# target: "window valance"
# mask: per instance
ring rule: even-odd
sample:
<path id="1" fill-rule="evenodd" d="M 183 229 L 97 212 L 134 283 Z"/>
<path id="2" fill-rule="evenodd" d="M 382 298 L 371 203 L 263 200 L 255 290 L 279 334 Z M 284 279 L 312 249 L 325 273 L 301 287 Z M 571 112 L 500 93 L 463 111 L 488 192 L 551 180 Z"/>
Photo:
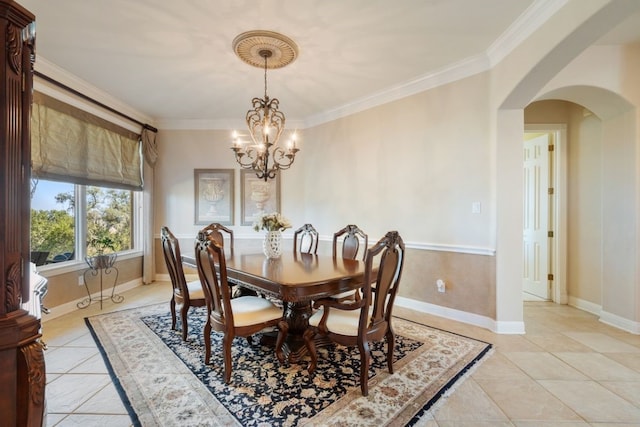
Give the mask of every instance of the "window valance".
<path id="1" fill-rule="evenodd" d="M 32 108 L 31 127 L 32 173 L 37 178 L 70 182 L 77 184 L 113 187 L 136 190 L 143 189 L 141 143 L 139 135 L 101 118 L 41 93 L 35 92 Z"/>

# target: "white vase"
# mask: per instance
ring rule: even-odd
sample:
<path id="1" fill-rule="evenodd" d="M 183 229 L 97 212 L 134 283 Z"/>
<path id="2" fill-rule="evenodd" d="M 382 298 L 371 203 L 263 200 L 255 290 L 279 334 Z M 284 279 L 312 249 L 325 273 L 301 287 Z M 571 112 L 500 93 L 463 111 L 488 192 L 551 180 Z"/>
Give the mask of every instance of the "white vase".
<path id="1" fill-rule="evenodd" d="M 267 231 L 265 238 L 263 242 L 263 251 L 266 257 L 271 258 L 279 258 L 282 254 L 282 236 L 281 231 Z"/>

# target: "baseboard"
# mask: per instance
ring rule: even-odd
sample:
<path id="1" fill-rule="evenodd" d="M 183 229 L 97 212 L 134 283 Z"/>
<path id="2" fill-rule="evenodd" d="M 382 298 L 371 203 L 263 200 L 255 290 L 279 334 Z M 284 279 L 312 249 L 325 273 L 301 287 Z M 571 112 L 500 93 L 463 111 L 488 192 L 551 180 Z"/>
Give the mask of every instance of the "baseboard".
<path id="1" fill-rule="evenodd" d="M 608 312 L 602 311 L 600 314 L 599 320 L 604 323 L 608 325 L 628 332 L 633 334 L 640 335 L 640 322 L 633 321 L 616 315 Z"/>
<path id="2" fill-rule="evenodd" d="M 636 335 L 640 335 L 640 322 L 621 317 L 617 315 L 604 311 L 601 306 L 575 297 L 569 297 L 569 305 L 590 313 L 599 317 L 599 321 L 608 325 Z"/>
<path id="3" fill-rule="evenodd" d="M 496 321 L 487 317 L 454 309 L 431 304 L 404 297 L 397 296 L 395 302 L 399 306 L 411 309 L 423 313 L 438 316 L 487 329 L 498 334 L 525 334 L 524 322 L 508 322 Z M 156 274 L 156 280 L 161 280 L 170 281 L 169 274 Z M 197 275 L 185 275 L 186 281 L 197 280 Z"/>
<path id="4" fill-rule="evenodd" d="M 574 297 L 570 296 L 568 299 L 568 305 L 572 306 L 600 317 L 602 310 L 601 306 L 591 302 Z"/>
<path id="5" fill-rule="evenodd" d="M 483 328 L 499 334 L 525 334 L 524 322 L 520 321 L 512 322 L 507 322 L 497 321 L 488 317 L 453 309 L 411 299 L 404 297 L 396 297 L 395 303 L 399 306 L 417 311 L 423 313 L 445 318 Z"/>
<path id="6" fill-rule="evenodd" d="M 87 297 L 83 297 L 76 300 L 53 307 L 48 307 L 51 313 L 42 315 L 42 323 L 46 323 L 46 322 L 80 309 L 76 305 Z M 134 288 L 143 285 L 142 278 L 137 279 L 116 286 L 114 293 L 123 293 Z M 96 292 L 90 296 L 96 299 L 100 298 L 100 292 Z"/>

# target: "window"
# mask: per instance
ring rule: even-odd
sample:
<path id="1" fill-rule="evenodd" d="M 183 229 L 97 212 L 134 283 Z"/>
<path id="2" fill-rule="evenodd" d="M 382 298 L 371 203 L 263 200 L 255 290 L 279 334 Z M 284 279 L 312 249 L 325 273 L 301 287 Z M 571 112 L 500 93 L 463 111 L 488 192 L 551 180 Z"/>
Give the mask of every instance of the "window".
<path id="1" fill-rule="evenodd" d="M 134 230 L 134 206 L 137 202 L 136 192 L 105 187 L 77 185 L 69 183 L 44 180 L 34 180 L 32 184 L 31 205 L 31 241 L 32 261 L 37 265 L 50 264 L 75 260 L 81 260 L 86 256 L 92 256 L 102 252 L 120 252 L 135 249 Z"/>

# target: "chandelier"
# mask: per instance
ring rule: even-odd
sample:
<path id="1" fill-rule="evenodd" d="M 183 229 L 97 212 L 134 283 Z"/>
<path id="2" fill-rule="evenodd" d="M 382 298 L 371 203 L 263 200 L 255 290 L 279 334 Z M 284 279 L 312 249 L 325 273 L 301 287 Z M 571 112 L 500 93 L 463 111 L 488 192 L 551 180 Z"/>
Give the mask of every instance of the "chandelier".
<path id="1" fill-rule="evenodd" d="M 264 68 L 264 98 L 252 98 L 252 108 L 246 112 L 246 122 L 252 143 L 246 147 L 234 130 L 232 148 L 235 154 L 235 159 L 242 168 L 255 170 L 257 178 L 266 180 L 275 178 L 279 170 L 286 170 L 293 164 L 296 154 L 299 150 L 296 145 L 296 133 L 293 134 L 286 148 L 278 143 L 285 127 L 285 114 L 279 110 L 279 100 L 276 98 L 270 99 L 267 93 L 267 69 L 272 68 L 281 68 L 292 62 L 297 56 L 298 52 L 296 44 L 289 38 L 278 33 L 267 31 L 250 31 L 241 34 L 234 39 L 233 48 L 237 56 L 245 62 L 253 66 Z"/>

